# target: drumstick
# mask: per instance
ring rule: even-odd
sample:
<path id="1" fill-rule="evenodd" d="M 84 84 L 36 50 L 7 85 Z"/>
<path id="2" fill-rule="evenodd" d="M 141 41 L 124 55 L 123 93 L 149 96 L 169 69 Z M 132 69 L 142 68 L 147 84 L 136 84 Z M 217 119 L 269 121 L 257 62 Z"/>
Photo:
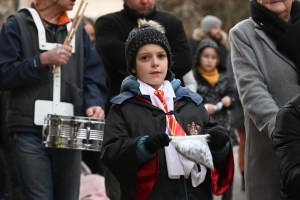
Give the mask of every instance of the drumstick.
<path id="1" fill-rule="evenodd" d="M 68 31 L 68 34 L 65 39 L 64 44 L 66 44 L 69 37 L 75 25 L 76 21 L 74 20 L 77 20 L 78 16 L 84 2 L 84 0 L 82 0 L 79 5 L 78 9 L 74 17 L 73 23 L 72 24 L 70 28 L 70 31 Z"/>
<path id="2" fill-rule="evenodd" d="M 73 32 L 72 33 L 69 38 L 69 43 L 68 41 L 67 45 L 71 45 L 70 44 L 75 34 L 76 33 L 82 19 L 84 15 L 84 13 L 88 3 L 86 3 L 84 8 L 78 20 L 78 24 L 77 22 Z"/>
<path id="3" fill-rule="evenodd" d="M 82 0 L 76 13 L 72 24 L 70 30 L 69 29 L 68 34 L 65 39 L 63 45 L 70 45 L 71 42 L 73 37 L 76 32 L 84 14 L 84 12 L 86 8 L 88 3 L 86 3 L 83 11 L 80 15 L 80 17 L 79 14 L 79 13 L 81 9 L 84 2 L 84 0 Z M 57 73 L 60 66 L 55 66 L 55 67 L 52 72 L 55 73 Z M 78 17 L 78 15 L 79 16 L 79 20 Z M 75 26 L 75 30 L 74 28 Z"/>

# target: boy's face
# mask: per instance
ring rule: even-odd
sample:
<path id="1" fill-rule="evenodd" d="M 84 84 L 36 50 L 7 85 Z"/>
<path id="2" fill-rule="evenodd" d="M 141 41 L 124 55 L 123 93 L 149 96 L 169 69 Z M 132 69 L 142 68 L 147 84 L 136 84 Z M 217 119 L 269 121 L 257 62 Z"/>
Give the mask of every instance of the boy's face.
<path id="1" fill-rule="evenodd" d="M 213 71 L 217 66 L 219 63 L 219 57 L 217 52 L 216 49 L 215 49 L 211 47 L 206 47 L 202 52 L 200 55 L 199 60 L 200 65 L 204 71 L 209 72 Z"/>
<path id="2" fill-rule="evenodd" d="M 168 60 L 166 51 L 159 45 L 155 44 L 146 44 L 139 49 L 136 56 L 136 64 L 134 69 L 132 69 L 132 73 L 135 73 L 138 79 L 146 83 L 152 87 L 157 90 L 164 82 L 164 80 L 166 76 L 168 68 Z"/>

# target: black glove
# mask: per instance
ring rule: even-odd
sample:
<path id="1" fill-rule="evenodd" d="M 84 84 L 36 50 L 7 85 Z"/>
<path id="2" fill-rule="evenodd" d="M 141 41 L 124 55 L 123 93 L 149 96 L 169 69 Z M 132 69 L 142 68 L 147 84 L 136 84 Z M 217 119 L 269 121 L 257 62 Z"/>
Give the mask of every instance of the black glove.
<path id="1" fill-rule="evenodd" d="M 210 135 L 209 142 L 209 147 L 213 149 L 220 149 L 224 147 L 225 145 L 230 139 L 229 135 L 225 129 L 221 127 L 216 127 L 211 129 L 206 133 Z"/>
<path id="2" fill-rule="evenodd" d="M 156 134 L 151 134 L 147 139 L 144 144 L 146 148 L 149 152 L 153 154 L 154 153 L 159 150 L 159 149 L 169 145 L 169 138 L 167 134 L 165 133 L 154 133 Z"/>

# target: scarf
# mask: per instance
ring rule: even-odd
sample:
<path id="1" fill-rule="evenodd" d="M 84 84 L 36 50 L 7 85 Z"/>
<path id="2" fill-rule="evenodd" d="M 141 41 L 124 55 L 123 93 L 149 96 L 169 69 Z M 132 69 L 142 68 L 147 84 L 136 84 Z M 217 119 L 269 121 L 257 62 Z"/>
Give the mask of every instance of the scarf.
<path id="1" fill-rule="evenodd" d="M 218 68 L 215 68 L 210 72 L 205 71 L 202 67 L 198 67 L 198 68 L 200 72 L 202 77 L 209 83 L 211 87 L 215 87 L 215 86 L 217 83 L 219 79 L 220 75 L 217 69 Z"/>
<path id="2" fill-rule="evenodd" d="M 289 58 L 294 61 L 294 63 L 298 70 L 298 74 L 300 71 L 300 2 L 296 1 L 293 2 L 292 7 L 290 14 L 291 14 L 291 18 L 288 23 L 283 20 L 275 13 L 266 8 L 257 2 L 257 0 L 251 0 L 250 4 L 251 14 L 252 19 L 258 24 L 261 28 L 275 43 L 278 51 L 282 53 Z"/>

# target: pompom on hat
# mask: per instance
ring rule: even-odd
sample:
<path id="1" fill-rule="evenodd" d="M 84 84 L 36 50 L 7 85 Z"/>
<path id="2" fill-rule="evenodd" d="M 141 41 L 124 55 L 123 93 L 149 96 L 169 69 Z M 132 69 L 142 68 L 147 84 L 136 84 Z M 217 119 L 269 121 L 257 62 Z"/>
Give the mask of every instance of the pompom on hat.
<path id="1" fill-rule="evenodd" d="M 125 49 L 125 55 L 127 67 L 128 72 L 132 74 L 132 70 L 134 67 L 135 63 L 136 55 L 140 47 L 147 44 L 157 44 L 163 47 L 167 54 L 168 62 L 168 71 L 166 79 L 168 79 L 166 80 L 173 79 L 169 76 L 175 77 L 174 76 L 171 71 L 171 67 L 173 63 L 172 59 L 172 55 L 171 48 L 167 39 L 165 35 L 165 31 L 164 27 L 155 21 L 151 20 L 148 21 L 144 19 L 139 19 L 138 22 L 138 27 L 133 29 L 129 34 L 129 35 L 126 42 Z"/>

